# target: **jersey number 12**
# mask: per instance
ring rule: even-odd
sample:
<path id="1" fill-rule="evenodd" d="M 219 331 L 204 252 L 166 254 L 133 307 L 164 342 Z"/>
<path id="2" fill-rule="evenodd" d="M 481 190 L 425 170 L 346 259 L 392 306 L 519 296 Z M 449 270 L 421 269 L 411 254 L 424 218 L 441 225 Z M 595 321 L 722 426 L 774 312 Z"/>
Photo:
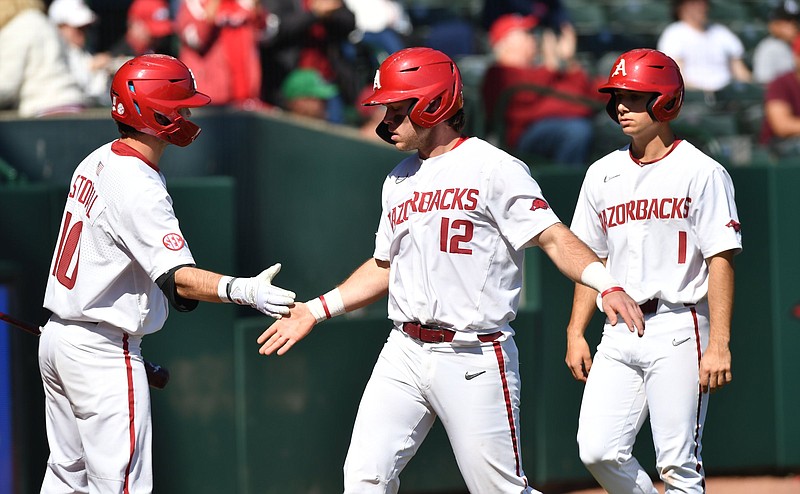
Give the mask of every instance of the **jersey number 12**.
<path id="1" fill-rule="evenodd" d="M 470 242 L 473 238 L 474 226 L 472 222 L 468 220 L 455 220 L 451 223 L 449 218 L 442 217 L 440 229 L 440 251 L 456 254 L 472 254 L 472 249 L 463 247 L 461 244 Z M 450 230 L 454 230 L 458 232 L 450 237 Z"/>

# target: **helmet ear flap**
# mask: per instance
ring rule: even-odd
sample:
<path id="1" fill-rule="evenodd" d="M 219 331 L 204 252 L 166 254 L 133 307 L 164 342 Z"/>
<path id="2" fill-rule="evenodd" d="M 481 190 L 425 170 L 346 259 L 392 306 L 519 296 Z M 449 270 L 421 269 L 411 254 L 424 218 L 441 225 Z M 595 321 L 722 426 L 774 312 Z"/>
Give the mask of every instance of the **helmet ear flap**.
<path id="1" fill-rule="evenodd" d="M 423 111 L 425 113 L 435 113 L 440 108 L 442 100 L 442 96 L 440 96 L 430 101 L 426 107 Z"/>
<path id="2" fill-rule="evenodd" d="M 653 120 L 657 122 L 662 121 L 657 115 L 657 113 L 669 112 L 676 104 L 675 98 L 665 103 L 665 95 L 654 94 L 647 104 L 646 109 L 647 112 Z M 618 123 L 616 95 L 612 92 L 610 95 L 609 100 L 606 106 L 606 111 L 613 120 Z M 658 104 L 658 108 L 655 106 Z"/>
<path id="3" fill-rule="evenodd" d="M 657 122 L 660 121 L 655 112 L 654 108 L 656 104 L 659 100 L 663 100 L 663 96 L 658 94 L 654 94 L 651 98 L 647 104 L 646 109 L 652 120 Z"/>
<path id="4" fill-rule="evenodd" d="M 657 94 L 648 105 L 648 112 L 655 121 L 667 121 L 675 119 L 677 117 L 682 105 L 683 90 L 676 95 Z"/>
<path id="5" fill-rule="evenodd" d="M 376 128 L 376 133 L 381 139 L 390 144 L 394 144 L 391 138 L 392 134 L 389 130 L 388 124 L 382 121 Z"/>
<path id="6" fill-rule="evenodd" d="M 168 117 L 159 112 L 155 111 L 153 111 L 153 117 L 156 123 L 160 124 L 161 126 L 166 127 L 173 123 Z"/>
<path id="7" fill-rule="evenodd" d="M 617 105 L 615 93 L 611 92 L 606 107 L 606 111 L 611 118 L 616 122 L 619 123 L 619 120 L 617 114 Z"/>

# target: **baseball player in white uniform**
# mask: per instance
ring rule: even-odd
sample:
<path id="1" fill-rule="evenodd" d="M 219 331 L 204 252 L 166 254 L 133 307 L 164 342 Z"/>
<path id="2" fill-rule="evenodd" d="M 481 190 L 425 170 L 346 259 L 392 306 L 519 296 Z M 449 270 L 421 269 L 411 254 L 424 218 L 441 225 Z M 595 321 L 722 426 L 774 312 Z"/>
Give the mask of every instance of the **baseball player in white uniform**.
<path id="1" fill-rule="evenodd" d="M 402 151 L 418 151 L 401 162 L 388 175 L 383 185 L 382 209 L 373 256 L 338 287 L 321 296 L 293 307 L 289 316 L 272 325 L 258 339 L 263 354 L 284 354 L 319 322 L 366 305 L 388 294 L 388 315 L 394 324 L 361 399 L 344 468 L 344 493 L 398 493 L 400 473 L 415 454 L 438 416 L 444 425 L 466 485 L 474 493 L 534 493 L 522 469 L 519 425 L 520 381 L 517 352 L 510 323 L 516 316 L 521 287 L 524 247 L 539 246 L 571 280 L 584 282 L 605 293 L 601 303 L 612 321 L 622 318 L 633 331 L 643 330 L 640 308 L 609 275 L 596 256 L 563 225 L 552 211 L 525 163 L 482 140 L 461 135 L 464 121 L 461 78 L 455 63 L 443 53 L 429 48 L 408 48 L 391 55 L 381 65 L 374 80 L 374 90 L 363 103 L 386 106 L 386 114 L 376 133 Z"/>
<path id="2" fill-rule="evenodd" d="M 270 284 L 280 267 L 279 263 L 252 278 L 234 278 L 198 269 L 178 223 L 158 162 L 167 145 L 187 146 L 197 137 L 201 129 L 189 120 L 190 108 L 208 104 L 211 99 L 196 90 L 193 74 L 181 61 L 165 55 L 146 55 L 129 60 L 117 72 L 111 85 L 112 114 L 122 137 L 95 150 L 78 165 L 72 177 L 43 302 L 53 314 L 42 330 L 39 347 L 39 364 L 45 392 L 46 426 L 50 452 L 41 493 L 152 493 L 152 476 L 150 395 L 140 348 L 142 337 L 159 330 L 168 316 L 168 302 L 181 312 L 194 309 L 200 301 L 247 304 L 274 318 L 286 314 L 295 294 Z"/>
<path id="3" fill-rule="evenodd" d="M 588 168 L 570 228 L 604 260 L 610 272 L 641 305 L 648 330 L 640 337 L 607 323 L 593 360 L 584 333 L 594 311 L 596 291 L 576 284 L 571 320 L 568 325 L 566 362 L 575 378 L 586 382 L 580 414 L 578 436 L 581 461 L 610 494 L 657 493 L 649 477 L 631 453 L 638 432 L 649 414 L 657 461 L 656 469 L 668 492 L 705 493 L 701 447 L 709 390 L 714 391 L 732 381 L 729 343 L 734 283 L 733 258 L 742 248 L 733 184 L 725 168 L 689 143 L 676 137 L 668 124 L 680 111 L 684 90 L 680 69 L 672 59 L 657 50 L 637 49 L 620 55 L 600 91 L 609 93 L 608 113 L 630 138 L 630 144 L 598 160 Z"/>

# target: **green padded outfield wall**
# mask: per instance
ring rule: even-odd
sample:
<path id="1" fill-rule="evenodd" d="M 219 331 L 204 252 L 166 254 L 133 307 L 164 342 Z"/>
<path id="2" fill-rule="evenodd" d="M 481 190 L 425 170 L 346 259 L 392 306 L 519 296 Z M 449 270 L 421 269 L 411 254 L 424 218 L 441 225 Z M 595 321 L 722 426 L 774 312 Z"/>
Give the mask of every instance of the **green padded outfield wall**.
<path id="1" fill-rule="evenodd" d="M 768 327 L 772 329 L 771 354 L 774 360 L 772 380 L 768 381 L 776 409 L 774 426 L 776 441 L 775 465 L 783 469 L 796 469 L 800 463 L 800 387 L 798 383 L 797 356 L 800 345 L 800 263 L 797 258 L 800 251 L 800 226 L 797 221 L 800 210 L 800 168 L 794 167 L 769 174 L 760 195 L 751 199 L 758 202 L 768 202 L 770 207 L 764 227 L 770 238 L 769 249 L 764 258 L 770 260 L 766 265 L 762 262 L 756 270 L 769 269 L 770 291 L 771 297 L 763 302 L 773 316 Z M 760 333 L 756 328 L 764 328 L 764 321 L 757 317 L 757 309 L 748 312 L 747 308 L 758 308 L 750 300 L 741 299 L 740 311 L 746 313 L 751 312 L 751 330 Z M 765 381 L 757 382 L 753 385 L 763 385 Z"/>
<path id="2" fill-rule="evenodd" d="M 356 404 L 386 333 L 385 300 L 360 313 L 327 323 L 284 359 L 257 357 L 254 339 L 265 322 L 252 321 L 252 312 L 228 306 L 209 306 L 193 314 L 172 314 L 164 330 L 146 340 L 145 355 L 174 369 L 172 385 L 153 394 L 156 428 L 157 482 L 164 492 L 328 492 L 323 486 L 338 485 Z M 201 266 L 251 275 L 278 260 L 285 266 L 275 282 L 296 291 L 301 301 L 333 286 L 371 255 L 383 177 L 404 155 L 384 144 L 365 141 L 354 133 L 268 115 L 211 110 L 196 113 L 204 132 L 196 143 L 184 149 L 169 148 L 162 162 L 186 234 Z M 750 167 L 732 168 L 746 247 L 737 260 L 737 291 L 733 334 L 734 384 L 712 397 L 703 453 L 709 473 L 800 470 L 800 391 L 793 366 L 800 326 L 795 306 L 800 303 L 797 216 L 800 167 Z M 564 365 L 564 330 L 569 314 L 572 287 L 535 248 L 527 254 L 524 308 L 517 325 L 523 375 L 523 455 L 525 468 L 534 486 L 551 486 L 590 480 L 578 459 L 575 434 L 581 390 Z M 40 317 L 44 276 L 49 262 L 63 195 L 42 184 L 65 183 L 74 164 L 95 147 L 115 136 L 103 116 L 35 122 L 0 119 L 0 158 L 18 168 L 28 179 L 28 188 L 15 185 L 0 187 L 1 260 L 23 267 L 18 310 L 26 317 Z M 43 432 L 36 403 L 42 397 L 31 339 L 19 334 L 32 347 L 15 365 L 24 394 L 24 431 L 18 445 L 28 492 L 41 476 Z M 442 430 L 436 428 L 403 477 L 404 492 L 458 492 L 463 486 Z M 580 173 L 532 167 L 555 211 L 568 223 L 581 181 Z M 652 446 L 644 435 L 636 447 L 645 464 L 652 465 Z M 599 341 L 599 316 L 589 337 Z M 198 176 L 197 189 L 181 181 Z M 215 473 L 198 477 L 196 470 Z"/>

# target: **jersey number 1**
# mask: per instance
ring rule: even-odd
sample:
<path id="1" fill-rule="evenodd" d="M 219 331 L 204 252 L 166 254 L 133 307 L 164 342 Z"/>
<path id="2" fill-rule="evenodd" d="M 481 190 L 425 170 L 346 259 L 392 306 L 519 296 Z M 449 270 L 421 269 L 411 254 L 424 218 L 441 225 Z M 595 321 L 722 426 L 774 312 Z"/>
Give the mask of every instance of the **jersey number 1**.
<path id="1" fill-rule="evenodd" d="M 472 222 L 468 220 L 455 220 L 450 223 L 450 219 L 446 217 L 442 217 L 440 229 L 440 251 L 456 254 L 472 254 L 472 249 L 466 248 L 461 246 L 462 243 L 466 243 L 472 240 L 473 236 L 474 226 Z M 450 229 L 459 231 L 450 238 Z"/>
<path id="2" fill-rule="evenodd" d="M 76 258 L 71 277 L 68 272 L 76 253 L 78 247 L 83 225 L 83 221 L 78 221 L 74 225 L 70 225 L 72 216 L 72 212 L 66 212 L 57 252 L 55 258 L 52 274 L 59 282 L 68 289 L 72 289 L 75 284 L 77 276 L 79 259 Z"/>
<path id="3" fill-rule="evenodd" d="M 687 240 L 687 231 L 678 231 L 678 264 L 686 264 Z"/>

